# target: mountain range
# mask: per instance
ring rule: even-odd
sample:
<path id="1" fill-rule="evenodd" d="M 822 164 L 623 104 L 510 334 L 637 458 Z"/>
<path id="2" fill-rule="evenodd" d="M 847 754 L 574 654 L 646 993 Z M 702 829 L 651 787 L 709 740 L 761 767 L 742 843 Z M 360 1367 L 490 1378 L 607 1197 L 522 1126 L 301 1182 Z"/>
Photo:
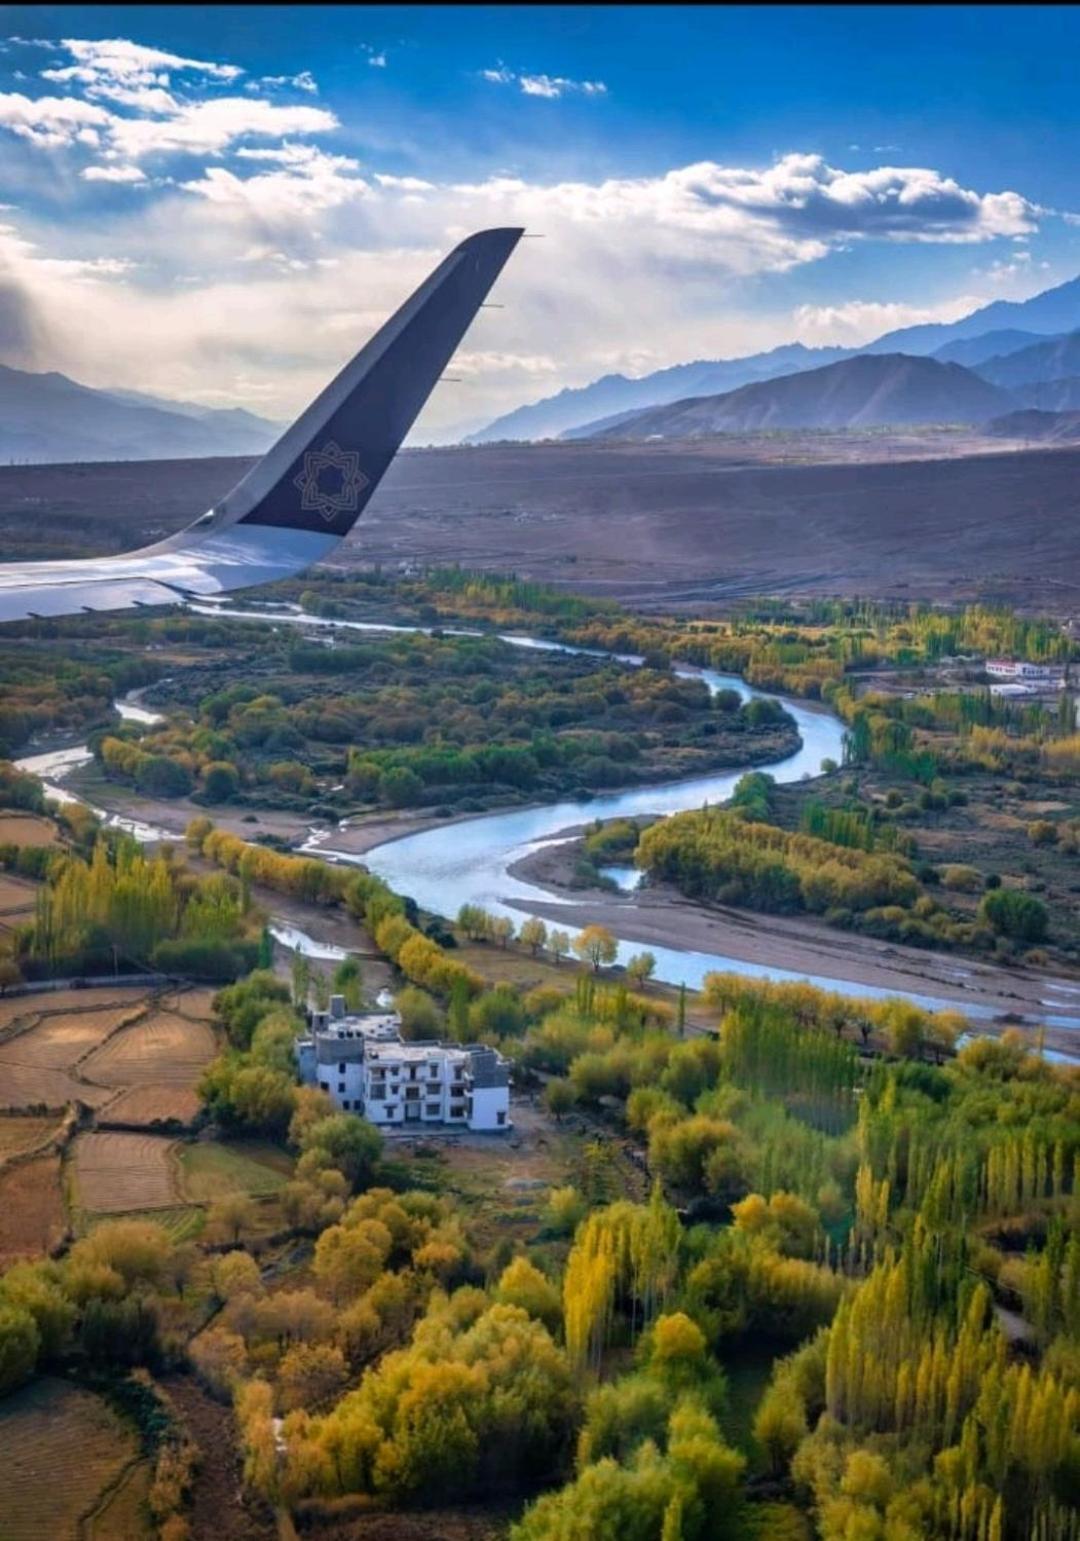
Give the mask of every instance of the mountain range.
<path id="1" fill-rule="evenodd" d="M 979 424 L 1025 409 L 1056 413 L 1080 410 L 1080 280 L 1074 279 L 1023 302 L 994 301 L 958 321 L 898 329 L 860 349 L 808 348 L 796 343 L 746 358 L 679 365 L 636 379 L 614 374 L 505 414 L 466 440 L 471 443 L 544 438 L 650 438 L 791 428 L 845 428 L 940 422 Z"/>
<path id="2" fill-rule="evenodd" d="M 241 409 L 215 409 L 124 390 L 103 390 L 84 386 L 57 372 L 34 373 L 0 365 L 0 463 L 45 463 L 186 458 L 263 454 L 280 434 L 280 426 Z"/>

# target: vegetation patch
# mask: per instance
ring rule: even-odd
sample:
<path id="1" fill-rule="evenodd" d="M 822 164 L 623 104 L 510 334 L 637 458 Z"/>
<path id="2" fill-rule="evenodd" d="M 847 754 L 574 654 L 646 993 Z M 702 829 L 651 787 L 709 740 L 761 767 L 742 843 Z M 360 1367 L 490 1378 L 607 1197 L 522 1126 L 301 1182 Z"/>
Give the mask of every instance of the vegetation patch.
<path id="1" fill-rule="evenodd" d="M 252 1197 L 268 1197 L 280 1191 L 288 1180 L 291 1162 L 284 1150 L 256 1142 L 240 1145 L 198 1141 L 184 1146 L 179 1151 L 180 1182 L 185 1197 L 193 1203 L 210 1203 L 228 1194 L 246 1194 Z"/>

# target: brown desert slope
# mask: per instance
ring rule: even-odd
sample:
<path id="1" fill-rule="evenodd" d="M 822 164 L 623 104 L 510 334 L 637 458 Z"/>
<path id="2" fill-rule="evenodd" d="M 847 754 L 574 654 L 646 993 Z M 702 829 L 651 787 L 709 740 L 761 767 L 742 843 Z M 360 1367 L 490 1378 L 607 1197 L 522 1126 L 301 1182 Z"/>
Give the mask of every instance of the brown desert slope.
<path id="1" fill-rule="evenodd" d="M 503 570 L 644 603 L 700 604 L 748 593 L 860 594 L 938 599 L 982 597 L 1073 613 L 1080 607 L 1080 448 L 966 454 L 952 459 L 882 460 L 884 454 L 938 453 L 933 441 L 874 440 L 875 463 L 813 463 L 811 456 L 867 453 L 867 440 L 793 436 L 781 442 L 706 440 L 677 444 L 576 443 L 435 449 L 402 453 L 347 545 L 334 554 L 333 563 L 459 562 L 466 566 Z M 248 461 L 204 461 L 0 469 L 0 558 L 128 549 L 171 531 L 202 512 L 234 483 Z M 767 463 L 765 453 L 791 462 Z M 955 454 L 956 440 L 939 451 Z"/>
<path id="2" fill-rule="evenodd" d="M 800 429 L 826 429 L 940 423 L 977 423 L 1005 412 L 1013 403 L 1008 394 L 959 364 L 897 354 L 859 356 L 777 379 L 748 384 L 724 394 L 694 397 L 647 409 L 590 432 L 587 424 L 573 436 L 631 439 L 694 437 L 703 434 Z"/>

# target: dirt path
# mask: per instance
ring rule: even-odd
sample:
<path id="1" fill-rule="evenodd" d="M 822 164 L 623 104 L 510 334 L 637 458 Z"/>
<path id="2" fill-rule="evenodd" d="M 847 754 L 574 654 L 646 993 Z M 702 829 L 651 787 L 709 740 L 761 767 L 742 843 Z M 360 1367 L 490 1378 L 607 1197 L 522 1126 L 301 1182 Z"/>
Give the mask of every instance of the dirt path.
<path id="1" fill-rule="evenodd" d="M 211 1398 L 191 1375 L 176 1375 L 162 1381 L 163 1388 L 175 1405 L 200 1453 L 190 1509 L 186 1514 L 190 1524 L 191 1541 L 274 1541 L 278 1533 L 273 1509 L 255 1497 L 244 1500 L 241 1489 L 240 1460 L 232 1412 L 229 1406 Z"/>

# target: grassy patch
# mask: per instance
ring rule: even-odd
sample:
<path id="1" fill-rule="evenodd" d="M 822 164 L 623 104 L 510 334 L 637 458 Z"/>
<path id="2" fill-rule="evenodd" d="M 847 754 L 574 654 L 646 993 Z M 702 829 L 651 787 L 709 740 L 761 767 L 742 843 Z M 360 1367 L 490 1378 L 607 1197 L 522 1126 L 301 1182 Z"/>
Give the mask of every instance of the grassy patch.
<path id="1" fill-rule="evenodd" d="M 243 1193 L 256 1197 L 271 1197 L 288 1181 L 292 1163 L 285 1152 L 271 1145 L 253 1142 L 242 1146 L 213 1142 L 185 1145 L 179 1153 L 180 1182 L 184 1195 L 193 1204 L 209 1203 L 230 1193 Z"/>

